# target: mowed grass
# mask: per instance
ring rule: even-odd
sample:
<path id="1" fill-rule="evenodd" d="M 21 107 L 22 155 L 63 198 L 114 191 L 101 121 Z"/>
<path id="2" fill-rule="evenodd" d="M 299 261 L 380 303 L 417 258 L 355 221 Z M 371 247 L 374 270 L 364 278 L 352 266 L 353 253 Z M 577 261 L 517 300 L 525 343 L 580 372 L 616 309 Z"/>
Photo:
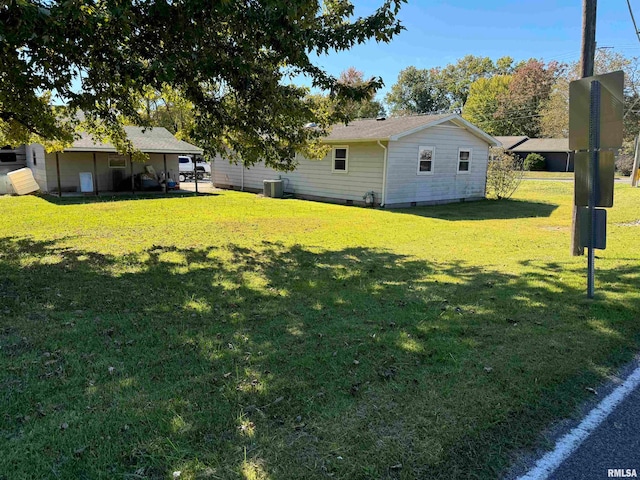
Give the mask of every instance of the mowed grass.
<path id="1" fill-rule="evenodd" d="M 556 180 L 573 180 L 574 176 L 574 172 L 559 172 L 537 171 L 524 171 L 524 179 L 533 179 Z"/>
<path id="2" fill-rule="evenodd" d="M 524 179 L 554 180 L 565 180 L 569 181 L 574 179 L 574 172 L 560 172 L 538 171 L 524 171 Z M 627 179 L 628 181 L 629 177 L 628 176 L 624 176 L 616 172 L 614 177 L 620 180 Z"/>
<path id="3" fill-rule="evenodd" d="M 0 196 L 0 478 L 170 478 L 179 470 L 181 478 L 263 479 L 498 478 L 518 450 L 539 443 L 539 433 L 557 418 L 569 415 L 614 368 L 631 358 L 640 341 L 640 189 L 616 184 L 616 206 L 609 211 L 608 249 L 597 253 L 597 299 L 586 300 L 586 259 L 569 256 L 571 183 L 527 181 L 511 201 L 487 201 L 393 211 L 355 208 L 294 200 L 273 200 L 235 191 L 216 195 L 109 201 Z"/>

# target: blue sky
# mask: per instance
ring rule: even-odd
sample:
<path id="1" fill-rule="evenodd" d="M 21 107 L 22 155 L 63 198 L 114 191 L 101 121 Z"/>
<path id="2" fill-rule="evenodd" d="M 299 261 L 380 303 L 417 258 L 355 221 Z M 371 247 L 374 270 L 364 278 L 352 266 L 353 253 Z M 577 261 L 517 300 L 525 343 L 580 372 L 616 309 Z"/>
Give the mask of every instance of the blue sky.
<path id="1" fill-rule="evenodd" d="M 383 78 L 386 86 L 377 94 L 380 100 L 396 81 L 400 70 L 412 65 L 420 69 L 446 65 L 467 54 L 490 57 L 496 59 L 502 56 L 512 56 L 516 61 L 533 57 L 566 62 L 578 60 L 580 53 L 582 13 L 582 0 L 510 0 L 410 0 L 401 9 L 400 17 L 406 29 L 388 44 L 369 43 L 355 47 L 350 51 L 330 54 L 319 58 L 316 63 L 335 76 L 351 65 L 364 72 L 365 77 L 378 76 Z M 625 0 L 599 0 L 598 5 L 596 35 L 597 45 L 611 47 L 628 56 L 640 56 L 640 43 L 636 37 Z M 353 0 L 357 16 L 372 13 L 383 0 Z M 640 21 L 640 0 L 631 0 L 636 20 Z"/>

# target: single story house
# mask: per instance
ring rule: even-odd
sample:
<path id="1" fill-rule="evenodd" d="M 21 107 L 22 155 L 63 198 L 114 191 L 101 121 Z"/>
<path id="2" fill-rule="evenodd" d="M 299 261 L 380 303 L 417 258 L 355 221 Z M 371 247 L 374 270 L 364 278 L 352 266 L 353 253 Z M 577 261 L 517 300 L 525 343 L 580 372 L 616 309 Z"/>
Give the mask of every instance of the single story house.
<path id="1" fill-rule="evenodd" d="M 125 190 L 131 191 L 137 188 L 134 179 L 151 166 L 160 177 L 166 172 L 170 178 L 177 181 L 179 170 L 178 155 L 203 154 L 201 149 L 186 142 L 176 139 L 166 128 L 158 127 L 144 129 L 140 127 L 124 127 L 128 137 L 136 148 L 150 156 L 146 163 L 131 161 L 130 155 L 119 155 L 112 144 L 97 142 L 89 135 L 84 133 L 69 147 L 58 153 L 46 153 L 43 146 L 37 144 L 25 145 L 10 150 L 16 160 L 3 162 L 0 154 L 0 165 L 5 169 L 0 171 L 0 193 L 11 193 L 11 189 L 6 180 L 6 172 L 26 167 L 31 169 L 42 193 L 76 192 L 96 193 L 108 191 Z M 5 149 L 5 158 L 9 160 L 9 149 Z"/>
<path id="2" fill-rule="evenodd" d="M 299 198 L 346 204 L 373 204 L 390 207 L 401 207 L 481 199 L 485 196 L 489 147 L 499 145 L 495 139 L 456 114 L 438 114 L 358 120 L 345 124 L 335 125 L 323 141 L 331 146 L 330 153 L 321 160 L 310 160 L 298 155 L 298 165 L 293 172 L 277 172 L 261 163 L 250 167 L 232 163 L 217 157 L 212 166 L 212 181 L 216 187 L 258 192 L 263 191 L 263 180 L 283 179 L 285 191 Z"/>
<path id="3" fill-rule="evenodd" d="M 531 153 L 537 153 L 544 157 L 547 171 L 562 172 L 574 172 L 574 152 L 569 149 L 569 143 L 567 138 L 528 138 L 524 141 L 520 142 L 505 149 L 515 154 L 523 160 Z"/>

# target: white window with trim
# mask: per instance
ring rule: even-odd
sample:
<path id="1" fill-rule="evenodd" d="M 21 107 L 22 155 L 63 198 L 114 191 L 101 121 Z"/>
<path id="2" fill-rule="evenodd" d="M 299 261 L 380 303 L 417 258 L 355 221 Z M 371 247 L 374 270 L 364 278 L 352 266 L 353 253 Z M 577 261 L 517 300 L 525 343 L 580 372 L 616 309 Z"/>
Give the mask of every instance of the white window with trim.
<path id="1" fill-rule="evenodd" d="M 431 146 L 420 146 L 418 153 L 418 160 L 417 175 L 433 175 L 434 168 L 435 154 L 435 147 Z"/>
<path id="2" fill-rule="evenodd" d="M 348 173 L 348 146 L 335 146 L 332 151 L 332 173 Z"/>
<path id="3" fill-rule="evenodd" d="M 472 159 L 472 148 L 459 148 L 458 153 L 458 164 L 457 173 L 465 174 L 469 173 Z"/>

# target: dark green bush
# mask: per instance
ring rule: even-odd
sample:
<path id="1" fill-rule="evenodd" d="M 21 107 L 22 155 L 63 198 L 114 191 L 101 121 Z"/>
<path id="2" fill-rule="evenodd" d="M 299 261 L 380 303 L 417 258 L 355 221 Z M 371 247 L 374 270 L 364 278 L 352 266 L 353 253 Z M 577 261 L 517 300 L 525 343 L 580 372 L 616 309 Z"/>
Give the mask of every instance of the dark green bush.
<path id="1" fill-rule="evenodd" d="M 545 170 L 546 164 L 545 158 L 541 155 L 536 153 L 531 153 L 526 156 L 524 163 L 525 170 L 530 171 L 541 171 Z"/>

